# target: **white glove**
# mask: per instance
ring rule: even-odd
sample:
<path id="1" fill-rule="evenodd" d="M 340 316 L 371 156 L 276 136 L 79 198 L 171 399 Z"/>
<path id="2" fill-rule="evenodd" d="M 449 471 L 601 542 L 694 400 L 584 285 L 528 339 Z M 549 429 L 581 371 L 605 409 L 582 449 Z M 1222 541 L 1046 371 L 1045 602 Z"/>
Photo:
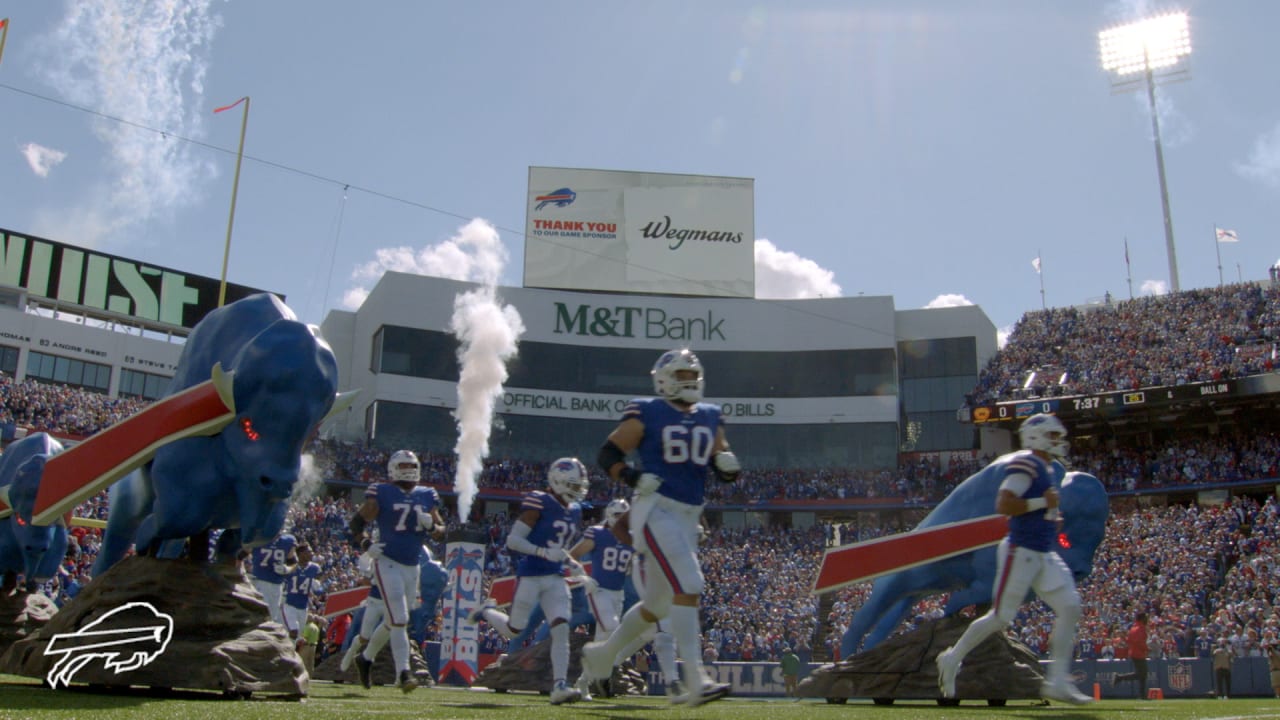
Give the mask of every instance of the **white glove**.
<path id="1" fill-rule="evenodd" d="M 651 494 L 656 491 L 663 481 L 660 477 L 652 473 L 643 473 L 637 481 L 635 487 L 635 495 L 644 497 Z"/>
<path id="2" fill-rule="evenodd" d="M 741 472 L 741 465 L 739 461 L 733 453 L 729 451 L 723 451 L 715 455 L 713 459 L 716 469 L 721 473 L 727 475 L 734 475 Z"/>
<path id="3" fill-rule="evenodd" d="M 417 518 L 417 524 L 418 530 L 424 532 L 432 530 L 434 524 L 434 520 L 431 513 L 419 507 L 415 507 Z"/>
<path id="4" fill-rule="evenodd" d="M 281 562 L 278 562 L 273 565 L 273 571 L 280 576 L 291 574 L 292 568 L 286 564 Z"/>
<path id="5" fill-rule="evenodd" d="M 566 554 L 566 561 L 571 577 L 581 578 L 586 576 L 585 569 L 582 564 L 570 555 Z"/>
<path id="6" fill-rule="evenodd" d="M 557 547 L 552 548 L 544 547 L 539 547 L 535 552 L 536 556 L 549 561 L 556 562 L 563 562 L 570 557 L 563 548 Z"/>
<path id="7" fill-rule="evenodd" d="M 571 578 L 569 582 L 574 583 L 583 588 L 588 595 L 594 594 L 599 588 L 598 582 L 589 576 L 585 576 Z"/>
<path id="8" fill-rule="evenodd" d="M 370 546 L 368 550 L 359 556 L 357 564 L 359 571 L 366 577 L 373 575 L 374 565 L 377 558 L 381 556 L 384 545 L 383 543 L 375 543 Z"/>

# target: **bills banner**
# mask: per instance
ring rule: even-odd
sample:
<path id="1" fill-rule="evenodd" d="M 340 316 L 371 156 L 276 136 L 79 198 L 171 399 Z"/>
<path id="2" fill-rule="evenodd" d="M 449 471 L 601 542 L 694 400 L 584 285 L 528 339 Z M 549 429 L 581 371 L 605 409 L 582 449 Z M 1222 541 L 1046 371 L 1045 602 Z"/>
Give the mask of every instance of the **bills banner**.
<path id="1" fill-rule="evenodd" d="M 754 180 L 745 178 L 576 169 L 530 167 L 528 184 L 524 287 L 717 297 L 754 297 Z"/>
<path id="2" fill-rule="evenodd" d="M 467 616 L 483 602 L 485 533 L 473 530 L 459 530 L 450 533 L 446 540 L 445 567 L 452 580 L 453 591 L 442 598 L 441 646 L 440 653 L 441 668 L 438 675 L 441 683 L 470 686 L 479 672 L 478 661 L 479 631 L 477 625 L 467 621 Z"/>

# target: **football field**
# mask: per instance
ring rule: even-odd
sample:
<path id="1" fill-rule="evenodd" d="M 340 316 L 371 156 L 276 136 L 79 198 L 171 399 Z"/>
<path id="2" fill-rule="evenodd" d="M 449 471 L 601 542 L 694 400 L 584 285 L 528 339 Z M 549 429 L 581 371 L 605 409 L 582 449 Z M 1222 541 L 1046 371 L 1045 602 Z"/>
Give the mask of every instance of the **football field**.
<path id="1" fill-rule="evenodd" d="M 370 692 L 349 684 L 313 683 L 310 697 L 298 702 L 255 696 L 247 700 L 230 700 L 204 693 L 171 693 L 166 696 L 139 691 L 111 694 L 78 689 L 52 691 L 27 678 L 0 675 L 0 719 L 21 718 L 102 720 L 146 719 L 273 720 L 368 718 L 394 720 L 399 718 L 533 720 L 561 720 L 568 717 L 630 719 L 669 717 L 694 717 L 712 720 L 800 720 L 809 718 L 863 720 L 977 720 L 981 718 L 1143 718 L 1154 720 L 1261 718 L 1280 718 L 1280 699 L 1129 701 L 1105 701 L 1084 707 L 1038 705 L 1029 701 L 1011 701 L 1005 708 L 992 708 L 981 702 L 963 703 L 958 707 L 944 708 L 930 702 L 910 701 L 879 707 L 868 701 L 851 700 L 847 705 L 830 705 L 821 700 L 751 699 L 730 698 L 695 709 L 674 707 L 661 698 L 620 698 L 553 707 L 540 695 L 448 688 L 423 688 L 407 696 L 390 687 L 376 687 Z"/>

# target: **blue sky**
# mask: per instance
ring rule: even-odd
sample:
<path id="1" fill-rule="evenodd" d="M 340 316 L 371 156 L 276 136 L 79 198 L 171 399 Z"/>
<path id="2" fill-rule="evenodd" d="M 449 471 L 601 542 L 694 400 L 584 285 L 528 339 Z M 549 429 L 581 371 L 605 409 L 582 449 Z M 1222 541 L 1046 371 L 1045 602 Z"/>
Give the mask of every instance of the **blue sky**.
<path id="1" fill-rule="evenodd" d="M 1160 110 L 1182 289 L 1217 285 L 1219 248 L 1226 281 L 1263 279 L 1280 254 L 1280 96 L 1273 76 L 1280 3 L 1197 0 L 1176 6 L 1139 2 L 720 2 L 388 2 L 167 0 L 21 0 L 0 7 L 12 24 L 0 69 L 0 226 L 214 277 L 220 272 L 241 111 L 213 115 L 212 108 L 252 96 L 229 273 L 230 281 L 284 293 L 302 319 L 313 322 L 371 286 L 381 268 L 438 268 L 462 226 L 475 217 L 493 224 L 509 254 L 502 283 L 520 284 L 527 171 L 533 165 L 754 177 L 759 295 L 893 295 L 900 310 L 956 301 L 977 303 L 1002 329 L 1041 304 L 1040 280 L 1030 261 L 1042 256 L 1045 297 L 1051 307 L 1130 296 L 1122 243 L 1128 238 L 1133 294 L 1162 292 L 1169 278 L 1149 117 L 1142 94 L 1114 95 L 1098 60 L 1097 31 L 1153 12 L 1179 8 L 1191 13 L 1191 79 L 1159 88 Z M 1214 226 L 1236 230 L 1239 243 L 1215 246 Z M 164 133 L 103 119 L 70 106 L 86 108 Z"/>

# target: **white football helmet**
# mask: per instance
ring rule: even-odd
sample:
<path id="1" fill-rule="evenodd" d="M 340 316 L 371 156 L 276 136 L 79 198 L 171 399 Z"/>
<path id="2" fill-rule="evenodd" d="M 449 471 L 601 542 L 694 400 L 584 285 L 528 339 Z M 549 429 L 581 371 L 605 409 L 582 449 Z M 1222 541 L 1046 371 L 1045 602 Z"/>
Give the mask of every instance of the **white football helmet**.
<path id="1" fill-rule="evenodd" d="M 589 488 L 589 482 L 587 470 L 581 461 L 573 457 L 564 457 L 553 462 L 548 471 L 548 485 L 555 494 L 570 502 L 580 502 L 586 498 Z"/>
<path id="2" fill-rule="evenodd" d="M 652 371 L 655 393 L 668 400 L 675 400 L 691 404 L 702 400 L 704 384 L 703 369 L 697 356 L 689 349 L 684 348 L 666 352 L 657 360 Z M 692 379 L 677 379 L 678 371 L 692 371 L 696 373 L 696 377 Z"/>
<path id="3" fill-rule="evenodd" d="M 627 500 L 620 498 L 616 498 L 609 502 L 604 512 L 604 521 L 606 526 L 613 527 L 619 517 L 629 511 L 630 507 Z"/>
<path id="4" fill-rule="evenodd" d="M 1027 418 L 1019 428 L 1019 437 L 1023 448 L 1042 451 L 1057 459 L 1065 458 L 1069 450 L 1069 445 L 1066 428 L 1056 416 L 1040 413 Z"/>
<path id="5" fill-rule="evenodd" d="M 411 450 L 399 450 L 392 454 L 388 462 L 388 476 L 391 482 L 398 484 L 408 484 L 417 485 L 421 478 L 421 467 L 419 459 Z"/>

